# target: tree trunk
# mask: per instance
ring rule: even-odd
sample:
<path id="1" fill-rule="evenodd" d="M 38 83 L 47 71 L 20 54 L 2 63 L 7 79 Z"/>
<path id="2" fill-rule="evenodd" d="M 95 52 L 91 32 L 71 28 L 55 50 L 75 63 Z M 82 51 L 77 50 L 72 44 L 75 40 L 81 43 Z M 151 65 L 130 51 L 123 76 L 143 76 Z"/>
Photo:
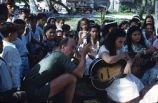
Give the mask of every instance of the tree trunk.
<path id="1" fill-rule="evenodd" d="M 151 0 L 147 0 L 146 9 L 147 16 L 148 15 L 152 14 L 151 13 L 151 11 L 152 7 L 151 9 L 152 5 L 152 1 Z"/>
<path id="2" fill-rule="evenodd" d="M 144 10 L 147 2 L 147 0 L 142 0 L 142 3 L 139 15 L 140 19 L 143 19 Z"/>
<path id="3" fill-rule="evenodd" d="M 30 8 L 30 13 L 37 14 L 38 12 L 38 10 L 37 5 L 36 5 L 34 0 L 29 0 Z"/>

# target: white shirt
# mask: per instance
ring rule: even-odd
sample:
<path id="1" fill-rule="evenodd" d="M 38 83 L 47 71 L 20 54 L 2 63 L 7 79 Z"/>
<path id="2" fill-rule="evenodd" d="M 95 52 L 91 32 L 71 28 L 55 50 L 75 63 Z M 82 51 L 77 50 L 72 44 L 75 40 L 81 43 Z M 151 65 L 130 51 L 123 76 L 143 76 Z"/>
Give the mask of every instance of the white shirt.
<path id="1" fill-rule="evenodd" d="M 158 101 L 158 84 L 157 84 L 153 86 L 144 96 L 140 101 L 139 103 L 157 103 Z"/>

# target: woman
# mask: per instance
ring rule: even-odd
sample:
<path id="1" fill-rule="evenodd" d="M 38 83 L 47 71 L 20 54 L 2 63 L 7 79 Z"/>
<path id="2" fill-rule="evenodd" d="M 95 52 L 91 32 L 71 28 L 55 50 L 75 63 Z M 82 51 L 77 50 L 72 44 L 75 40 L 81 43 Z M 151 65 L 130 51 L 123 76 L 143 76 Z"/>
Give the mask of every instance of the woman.
<path id="1" fill-rule="evenodd" d="M 126 60 L 130 58 L 129 57 L 127 53 L 126 51 L 125 53 L 124 45 L 126 38 L 126 33 L 124 32 L 125 31 L 119 28 L 116 28 L 112 30 L 113 31 L 109 33 L 109 35 L 106 40 L 104 44 L 104 45 L 101 46 L 98 53 L 98 56 L 103 59 L 106 63 L 111 64 L 116 63 L 122 59 Z M 124 70 L 124 72 L 125 74 L 130 73 L 130 65 L 132 64 L 131 60 L 128 60 L 127 62 L 128 66 L 127 64 Z"/>
<path id="2" fill-rule="evenodd" d="M 126 60 L 126 64 L 124 69 L 123 67 L 123 74 L 127 74 L 121 77 L 117 78 L 106 88 L 105 87 L 108 97 L 110 97 L 112 101 L 119 102 L 123 103 L 122 102 L 126 103 L 129 102 L 139 96 L 139 93 L 144 87 L 140 80 L 138 78 L 131 74 L 131 71 L 132 61 L 129 57 L 127 52 L 125 52 L 124 45 L 126 39 L 126 35 L 125 31 L 119 28 L 116 28 L 112 30 L 113 31 L 109 33 L 109 35 L 106 40 L 104 45 L 102 45 L 100 49 L 98 54 L 100 58 L 102 58 L 105 62 L 109 64 L 113 64 L 118 62 L 123 59 L 124 60 Z M 132 91 L 136 91 L 136 93 L 132 94 Z M 129 93 L 132 96 L 128 96 Z"/>

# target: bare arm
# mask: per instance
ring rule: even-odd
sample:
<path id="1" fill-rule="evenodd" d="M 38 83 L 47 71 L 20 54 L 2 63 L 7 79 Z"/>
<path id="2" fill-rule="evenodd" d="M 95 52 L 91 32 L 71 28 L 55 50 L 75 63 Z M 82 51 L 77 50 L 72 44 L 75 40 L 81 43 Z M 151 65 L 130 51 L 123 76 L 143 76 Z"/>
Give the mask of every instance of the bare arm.
<path id="1" fill-rule="evenodd" d="M 109 56 L 111 55 L 107 52 L 104 52 L 101 56 L 101 57 L 106 63 L 111 64 L 118 62 L 119 60 L 124 58 L 124 55 L 120 54 L 121 55 Z"/>
<path id="2" fill-rule="evenodd" d="M 84 70 L 84 65 L 86 61 L 85 59 L 86 55 L 90 50 L 90 45 L 89 44 L 87 45 L 83 48 L 83 51 L 81 55 L 80 61 L 78 65 L 74 71 L 73 70 L 73 74 L 80 78 L 84 77 L 83 76 Z"/>

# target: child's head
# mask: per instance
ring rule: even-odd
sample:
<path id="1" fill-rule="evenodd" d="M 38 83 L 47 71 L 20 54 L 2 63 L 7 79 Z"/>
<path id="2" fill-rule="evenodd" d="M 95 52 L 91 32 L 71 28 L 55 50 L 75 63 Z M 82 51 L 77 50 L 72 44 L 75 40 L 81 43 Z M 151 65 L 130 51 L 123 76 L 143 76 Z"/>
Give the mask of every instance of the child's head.
<path id="1" fill-rule="evenodd" d="M 122 21 L 119 26 L 120 28 L 124 30 L 128 29 L 129 23 L 129 22 L 125 20 L 126 21 Z"/>
<path id="2" fill-rule="evenodd" d="M 62 28 L 63 24 L 64 26 L 65 20 L 61 18 L 60 18 L 59 17 L 56 21 L 57 25 Z"/>
<path id="3" fill-rule="evenodd" d="M 57 41 L 61 41 L 63 38 L 63 31 L 59 30 L 57 31 L 56 32 L 56 37 Z"/>
<path id="4" fill-rule="evenodd" d="M 27 21 L 28 17 L 29 13 L 30 15 L 30 10 L 25 8 L 21 8 L 19 11 L 19 16 L 18 14 L 19 19 L 21 19 L 25 21 Z"/>
<path id="5" fill-rule="evenodd" d="M 4 37 L 5 38 L 6 38 L 10 41 L 12 41 L 16 39 L 17 37 L 17 26 L 14 24 L 10 22 L 6 22 L 2 24 L 1 23 L 0 30 L 0 31 Z"/>
<path id="6" fill-rule="evenodd" d="M 4 0 L 4 2 L 8 9 L 8 12 L 9 16 L 12 16 L 14 12 L 15 6 L 15 0 Z"/>
<path id="7" fill-rule="evenodd" d="M 129 27 L 136 26 L 141 27 L 141 25 L 140 18 L 138 16 L 134 16 L 129 22 Z"/>
<path id="8" fill-rule="evenodd" d="M 86 18 L 82 18 L 78 23 L 77 27 L 77 31 L 83 31 L 81 30 L 87 31 L 89 26 L 89 20 Z"/>
<path id="9" fill-rule="evenodd" d="M 44 33 L 48 41 L 49 40 L 53 40 L 55 38 L 56 26 L 57 25 L 49 24 L 48 25 L 44 27 Z"/>
<path id="10" fill-rule="evenodd" d="M 144 24 L 154 24 L 154 17 L 151 15 L 147 15 L 145 19 Z"/>
<path id="11" fill-rule="evenodd" d="M 65 37 L 66 35 L 66 37 L 70 35 L 69 32 L 70 34 L 70 25 L 66 24 L 65 23 L 62 27 L 63 33 Z"/>
<path id="12" fill-rule="evenodd" d="M 17 32 L 19 36 L 23 34 L 24 33 L 26 24 L 25 21 L 24 21 L 21 19 L 17 19 L 14 21 L 14 25 L 15 23 L 18 27 L 18 31 Z"/>
<path id="13" fill-rule="evenodd" d="M 8 17 L 8 9 L 5 4 L 0 4 L 0 24 L 6 21 Z"/>
<path id="14" fill-rule="evenodd" d="M 44 24 L 45 24 L 47 19 L 47 15 L 44 13 L 39 13 L 37 16 L 37 21 L 39 26 L 44 26 Z"/>
<path id="15" fill-rule="evenodd" d="M 98 27 L 97 25 L 91 25 L 89 28 L 89 32 L 90 36 L 94 39 L 98 39 L 99 34 Z"/>
<path id="16" fill-rule="evenodd" d="M 55 18 L 51 17 L 47 19 L 47 24 L 55 24 L 56 20 Z"/>
<path id="17" fill-rule="evenodd" d="M 37 16 L 33 14 L 30 14 L 28 17 L 28 23 L 32 26 L 36 26 L 37 22 Z"/>
<path id="18" fill-rule="evenodd" d="M 130 27 L 127 33 L 127 39 L 129 39 L 130 42 L 135 44 L 139 43 L 144 39 L 140 28 L 136 26 L 132 26 L 134 27 Z M 127 41 L 127 42 L 128 42 L 129 41 Z"/>

